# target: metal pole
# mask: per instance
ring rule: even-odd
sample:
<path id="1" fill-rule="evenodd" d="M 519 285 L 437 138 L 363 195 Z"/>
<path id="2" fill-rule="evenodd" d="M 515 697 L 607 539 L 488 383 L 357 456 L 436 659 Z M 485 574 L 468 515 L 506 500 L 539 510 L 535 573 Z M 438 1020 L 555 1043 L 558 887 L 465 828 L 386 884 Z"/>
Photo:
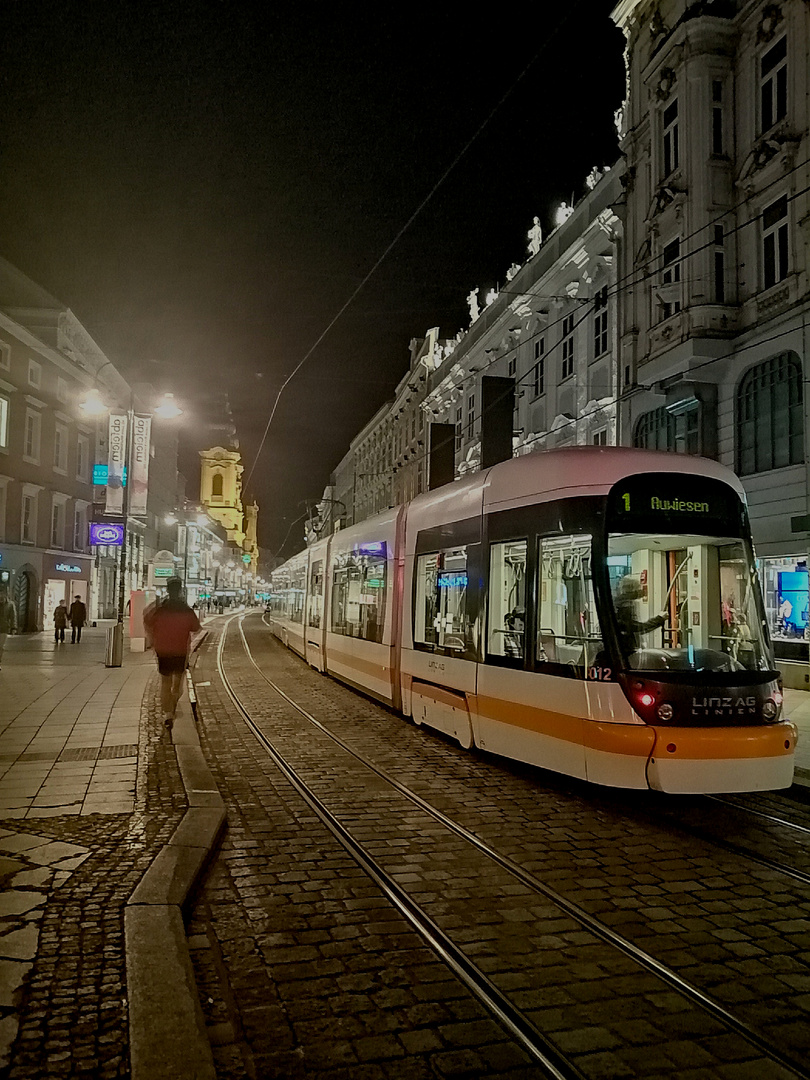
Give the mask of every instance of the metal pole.
<path id="1" fill-rule="evenodd" d="M 131 393 L 127 419 L 124 460 L 126 477 L 123 483 L 122 506 L 124 525 L 124 533 L 119 570 L 117 622 L 114 631 L 113 653 L 107 666 L 122 666 L 123 654 L 124 621 L 127 565 L 128 525 L 129 521 L 130 487 L 132 480 L 132 432 L 134 421 L 134 393 Z"/>

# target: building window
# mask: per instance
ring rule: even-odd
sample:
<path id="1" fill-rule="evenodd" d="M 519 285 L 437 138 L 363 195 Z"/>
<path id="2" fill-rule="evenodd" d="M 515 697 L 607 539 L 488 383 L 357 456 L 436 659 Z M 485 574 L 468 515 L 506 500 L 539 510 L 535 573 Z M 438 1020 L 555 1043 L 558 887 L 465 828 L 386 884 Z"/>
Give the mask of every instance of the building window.
<path id="1" fill-rule="evenodd" d="M 594 321 L 593 325 L 594 335 L 594 358 L 601 356 L 608 350 L 608 287 L 604 286 L 596 292 L 594 299 Z"/>
<path id="2" fill-rule="evenodd" d="M 516 373 L 516 357 L 511 357 L 508 362 L 508 377 L 514 377 Z"/>
<path id="3" fill-rule="evenodd" d="M 54 429 L 54 470 L 64 474 L 67 472 L 68 447 L 68 428 L 63 424 L 56 422 Z"/>
<path id="4" fill-rule="evenodd" d="M 662 318 L 665 319 L 681 310 L 681 276 L 680 239 L 676 238 L 664 247 L 663 254 L 661 283 L 662 287 L 660 297 Z"/>
<path id="5" fill-rule="evenodd" d="M 591 440 L 592 445 L 601 446 L 606 446 L 608 443 L 608 431 L 606 427 L 593 432 Z"/>
<path id="6" fill-rule="evenodd" d="M 39 464 L 41 424 L 41 415 L 37 412 L 27 410 L 26 414 L 24 444 L 24 458 L 31 463 Z"/>
<path id="7" fill-rule="evenodd" d="M 532 371 L 532 397 L 535 398 L 544 393 L 544 357 L 545 345 L 544 338 L 541 338 L 535 342 L 534 357 L 534 365 Z"/>
<path id="8" fill-rule="evenodd" d="M 211 494 L 213 498 L 223 498 L 223 478 L 222 474 L 216 473 L 212 477 Z"/>
<path id="9" fill-rule="evenodd" d="M 641 416 L 636 424 L 633 443 L 636 447 L 651 450 L 662 450 L 693 454 L 700 453 L 700 407 L 697 399 L 680 405 L 676 414 L 663 406 Z"/>
<path id="10" fill-rule="evenodd" d="M 51 525 L 51 546 L 61 548 L 64 546 L 65 505 L 62 500 L 55 497 L 52 504 Z"/>
<path id="11" fill-rule="evenodd" d="M 763 269 L 763 285 L 766 289 L 785 279 L 788 273 L 788 223 L 787 196 L 783 195 L 763 210 L 762 219 Z"/>
<path id="12" fill-rule="evenodd" d="M 7 449 L 9 444 L 9 429 L 10 399 L 0 394 L 0 448 Z"/>
<path id="13" fill-rule="evenodd" d="M 468 435 L 471 439 L 474 435 L 475 418 L 475 395 L 473 394 L 468 397 L 467 408 L 467 413 L 468 415 L 467 424 Z"/>
<path id="14" fill-rule="evenodd" d="M 722 225 L 714 225 L 714 234 L 713 270 L 714 282 L 714 294 L 715 302 L 719 304 L 725 303 L 725 272 L 724 229 Z"/>
<path id="15" fill-rule="evenodd" d="M 89 462 L 89 440 L 87 436 L 79 434 L 77 438 L 77 455 L 76 476 L 78 480 L 87 482 L 89 478 L 88 472 Z"/>
<path id="16" fill-rule="evenodd" d="M 41 366 L 33 360 L 29 360 L 28 373 L 28 384 L 35 388 L 39 388 L 41 384 Z"/>
<path id="17" fill-rule="evenodd" d="M 712 81 L 712 155 L 722 156 L 724 152 L 723 141 L 723 85 L 721 80 L 717 79 Z"/>
<path id="18" fill-rule="evenodd" d="M 5 342 L 0 342 L 0 368 L 6 370 L 10 370 L 11 346 Z"/>
<path id="19" fill-rule="evenodd" d="M 457 407 L 455 415 L 455 450 L 460 450 L 462 442 L 462 407 Z"/>
<path id="20" fill-rule="evenodd" d="M 76 551 L 84 551 L 86 546 L 87 534 L 85 515 L 85 509 L 83 505 L 76 503 L 74 510 L 73 549 Z"/>
<path id="21" fill-rule="evenodd" d="M 741 382 L 737 395 L 737 472 L 741 475 L 749 475 L 804 462 L 802 370 L 799 360 L 793 353 L 783 353 L 749 370 Z"/>
<path id="22" fill-rule="evenodd" d="M 561 379 L 565 379 L 573 374 L 574 366 L 574 313 L 564 317 L 562 327 L 562 352 Z"/>
<path id="23" fill-rule="evenodd" d="M 665 178 L 678 168 L 679 162 L 678 106 L 677 97 L 663 110 L 663 163 L 664 167 L 663 174 Z"/>
<path id="24" fill-rule="evenodd" d="M 57 377 L 57 397 L 60 402 L 67 403 L 69 395 L 69 389 L 67 381 L 61 377 Z"/>
<path id="25" fill-rule="evenodd" d="M 21 532 L 21 539 L 23 543 L 36 543 L 36 495 L 24 493 L 22 497 Z"/>
<path id="26" fill-rule="evenodd" d="M 760 60 L 760 87 L 761 131 L 765 132 L 787 115 L 787 38 L 783 37 L 764 53 Z"/>

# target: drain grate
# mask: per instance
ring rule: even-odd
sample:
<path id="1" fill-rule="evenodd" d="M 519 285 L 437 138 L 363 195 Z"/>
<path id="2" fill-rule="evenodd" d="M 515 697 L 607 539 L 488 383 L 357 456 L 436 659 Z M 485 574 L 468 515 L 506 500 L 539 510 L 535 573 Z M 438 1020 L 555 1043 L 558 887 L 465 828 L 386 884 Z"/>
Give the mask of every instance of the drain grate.
<path id="1" fill-rule="evenodd" d="M 79 761 L 94 761 L 98 754 L 100 748 L 94 747 L 66 749 L 60 754 L 58 759 L 60 762 Z"/>
<path id="2" fill-rule="evenodd" d="M 138 744 L 121 744 L 119 745 L 103 747 L 99 750 L 98 756 L 99 760 L 103 760 L 132 757 L 137 756 Z"/>

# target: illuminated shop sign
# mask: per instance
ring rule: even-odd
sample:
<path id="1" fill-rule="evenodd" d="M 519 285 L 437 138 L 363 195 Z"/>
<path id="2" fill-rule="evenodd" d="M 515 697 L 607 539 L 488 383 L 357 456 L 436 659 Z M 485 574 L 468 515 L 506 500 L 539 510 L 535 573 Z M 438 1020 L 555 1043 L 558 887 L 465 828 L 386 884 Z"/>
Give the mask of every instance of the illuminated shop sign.
<path id="1" fill-rule="evenodd" d="M 154 578 L 169 578 L 174 574 L 173 568 L 167 567 L 161 567 L 155 566 L 154 571 Z"/>
<path id="2" fill-rule="evenodd" d="M 370 588 L 383 588 L 384 584 L 383 580 L 379 578 L 371 578 L 366 580 L 366 586 Z"/>
<path id="3" fill-rule="evenodd" d="M 55 571 L 60 572 L 74 574 L 79 574 L 82 570 L 81 566 L 65 563 L 57 563 L 55 566 Z"/>
<path id="4" fill-rule="evenodd" d="M 460 571 L 446 571 L 438 573 L 437 584 L 439 588 L 465 587 L 467 584 L 467 573 Z"/>
<path id="5" fill-rule="evenodd" d="M 384 542 L 371 542 L 369 543 L 361 544 L 359 547 L 359 552 L 363 554 L 379 554 L 383 552 L 385 548 Z"/>
<path id="6" fill-rule="evenodd" d="M 123 546 L 124 538 L 125 529 L 123 524 L 115 523 L 94 523 L 89 524 L 89 543 L 92 545 Z"/>
<path id="7" fill-rule="evenodd" d="M 247 553 L 246 553 L 242 555 L 242 560 L 244 564 L 249 564 L 251 561 L 251 555 Z"/>
<path id="8" fill-rule="evenodd" d="M 93 469 L 93 484 L 97 486 L 106 486 L 108 481 L 108 464 L 94 464 Z M 123 470 L 124 486 L 126 486 L 127 471 L 125 466 Z"/>

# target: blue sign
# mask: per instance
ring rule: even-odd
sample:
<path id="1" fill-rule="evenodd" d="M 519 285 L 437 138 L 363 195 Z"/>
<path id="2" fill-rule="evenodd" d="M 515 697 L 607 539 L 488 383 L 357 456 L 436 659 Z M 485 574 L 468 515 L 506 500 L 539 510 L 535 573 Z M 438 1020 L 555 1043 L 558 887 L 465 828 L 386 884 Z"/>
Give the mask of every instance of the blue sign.
<path id="1" fill-rule="evenodd" d="M 106 486 L 108 481 L 108 465 L 102 464 L 94 464 L 93 469 L 93 484 L 97 486 Z M 124 483 L 126 487 L 126 481 L 127 471 L 125 466 L 123 471 Z"/>
<path id="2" fill-rule="evenodd" d="M 76 574 L 81 573 L 82 568 L 80 566 L 64 563 L 57 563 L 55 567 L 56 571 L 65 573 Z"/>
<path id="3" fill-rule="evenodd" d="M 437 584 L 439 588 L 466 587 L 467 583 L 467 573 L 463 571 L 444 571 L 438 573 Z"/>

